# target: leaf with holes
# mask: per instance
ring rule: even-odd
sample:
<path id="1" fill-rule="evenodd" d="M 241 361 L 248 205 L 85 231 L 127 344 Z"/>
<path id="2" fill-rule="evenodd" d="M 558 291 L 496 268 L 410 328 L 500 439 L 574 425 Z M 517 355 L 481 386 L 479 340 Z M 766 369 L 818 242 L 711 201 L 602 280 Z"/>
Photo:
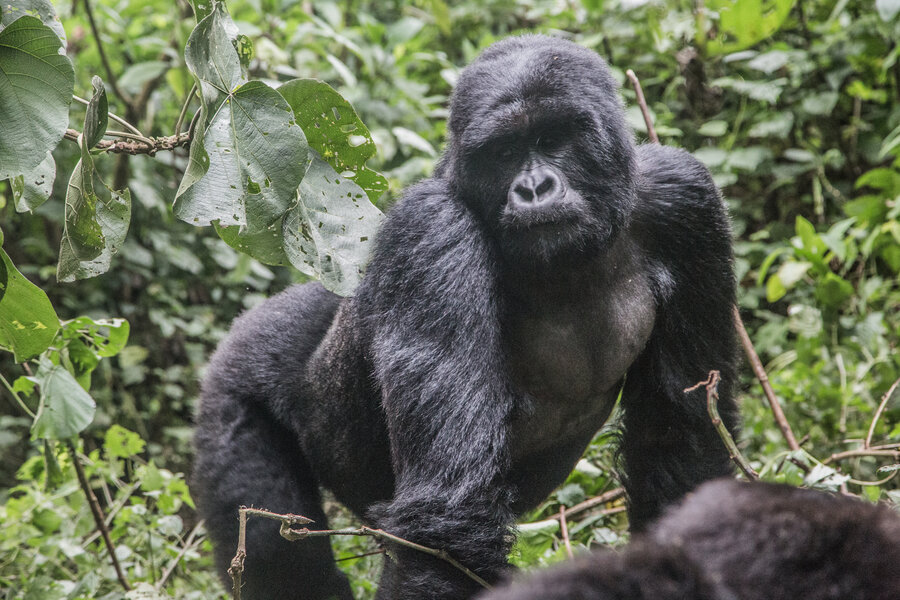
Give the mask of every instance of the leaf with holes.
<path id="1" fill-rule="evenodd" d="M 108 122 L 106 94 L 102 82 L 98 77 L 93 77 L 94 92 L 86 112 L 81 140 L 81 159 L 74 170 L 68 183 L 65 207 L 65 221 L 57 271 L 57 280 L 64 282 L 93 277 L 106 272 L 110 267 L 112 257 L 124 242 L 130 222 L 131 210 L 131 199 L 129 190 L 114 190 L 101 181 L 108 191 L 101 196 L 97 194 L 94 187 L 94 163 L 89 149 L 102 138 Z"/>
<path id="2" fill-rule="evenodd" d="M 305 133 L 310 147 L 317 151 L 324 160 L 338 172 L 345 175 L 365 191 L 371 201 L 375 201 L 388 189 L 387 181 L 382 175 L 366 167 L 364 163 L 375 154 L 376 146 L 369 132 L 351 105 L 336 91 L 326 83 L 313 79 L 297 79 L 288 82 L 278 88 L 278 92 L 287 100 Z"/>
<path id="3" fill-rule="evenodd" d="M 284 217 L 284 250 L 289 260 L 298 270 L 318 278 L 326 288 L 342 296 L 350 295 L 361 280 L 364 267 L 370 256 L 374 236 L 384 216 L 370 201 L 362 189 L 352 181 L 340 175 L 324 160 L 314 154 L 310 167 L 299 188 L 299 204 Z"/>
<path id="4" fill-rule="evenodd" d="M 241 226 L 241 233 L 258 234 L 280 224 L 285 213 L 295 204 L 297 188 L 306 170 L 308 147 L 302 129 L 296 124 L 291 108 L 276 91 L 257 81 L 247 82 L 243 75 L 236 45 L 238 39 L 237 30 L 221 2 L 215 4 L 212 13 L 200 22 L 190 36 L 185 52 L 186 63 L 200 86 L 202 101 L 199 118 L 191 145 L 189 164 L 176 196 L 175 213 L 182 220 L 197 225 L 207 225 L 217 221 L 221 227 Z"/>
<path id="5" fill-rule="evenodd" d="M 18 212 L 31 212 L 50 198 L 56 173 L 56 165 L 51 152 L 48 150 L 44 159 L 38 166 L 27 173 L 11 178 L 11 184 L 15 205 Z"/>

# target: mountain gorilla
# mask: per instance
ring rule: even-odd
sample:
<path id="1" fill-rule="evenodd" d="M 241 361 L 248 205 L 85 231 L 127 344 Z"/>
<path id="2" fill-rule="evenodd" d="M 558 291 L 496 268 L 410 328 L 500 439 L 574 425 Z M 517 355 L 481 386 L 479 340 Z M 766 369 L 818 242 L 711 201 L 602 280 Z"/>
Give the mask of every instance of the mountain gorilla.
<path id="1" fill-rule="evenodd" d="M 433 177 L 414 186 L 390 212 L 378 236 L 374 255 L 355 298 L 341 299 L 314 283 L 290 288 L 240 317 L 213 357 L 205 379 L 197 423 L 194 489 L 224 575 L 237 541 L 237 507 L 244 505 L 302 514 L 327 528 L 319 491 L 322 486 L 368 523 L 420 544 L 442 549 L 488 580 L 497 580 L 506 567 L 514 517 L 536 506 L 565 478 L 622 393 L 623 456 L 632 525 L 640 528 L 701 481 L 731 473 L 728 456 L 706 414 L 703 392 L 682 392 L 714 369 L 721 370 L 720 409 L 729 428 L 736 427 L 737 413 L 730 391 L 735 369 L 734 292 L 730 230 L 724 206 L 706 169 L 684 151 L 655 146 L 634 147 L 611 73 L 596 53 L 560 39 L 531 35 L 507 39 L 490 47 L 461 74 L 451 105 L 449 145 Z M 277 524 L 254 519 L 248 528 L 244 597 L 259 599 L 352 597 L 323 537 L 291 544 L 279 538 Z M 407 548 L 391 546 L 377 597 L 451 599 L 470 597 L 479 586 L 445 562 Z"/>
<path id="2" fill-rule="evenodd" d="M 895 600 L 900 599 L 900 516 L 886 506 L 873 505 L 855 499 L 781 485 L 723 480 L 704 484 L 678 508 L 667 512 L 664 518 L 620 552 L 606 551 L 556 567 L 484 596 L 480 600 Z"/>

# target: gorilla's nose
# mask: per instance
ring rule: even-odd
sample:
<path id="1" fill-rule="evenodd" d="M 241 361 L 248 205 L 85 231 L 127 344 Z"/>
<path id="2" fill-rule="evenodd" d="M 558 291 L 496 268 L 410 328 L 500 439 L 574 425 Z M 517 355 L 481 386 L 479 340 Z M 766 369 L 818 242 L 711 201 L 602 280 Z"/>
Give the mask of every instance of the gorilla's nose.
<path id="1" fill-rule="evenodd" d="M 543 165 L 532 169 L 520 172 L 513 181 L 508 192 L 508 202 L 522 208 L 527 208 L 539 204 L 545 204 L 558 200 L 564 193 L 564 188 L 558 175 L 548 166 Z"/>

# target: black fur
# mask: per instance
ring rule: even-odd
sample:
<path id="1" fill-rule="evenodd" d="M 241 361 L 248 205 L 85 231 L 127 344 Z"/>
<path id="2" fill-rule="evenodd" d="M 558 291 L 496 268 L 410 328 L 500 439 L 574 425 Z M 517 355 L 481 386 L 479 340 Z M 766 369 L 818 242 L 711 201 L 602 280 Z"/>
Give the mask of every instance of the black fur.
<path id="1" fill-rule="evenodd" d="M 729 479 L 706 484 L 649 530 L 621 552 L 604 551 L 543 572 L 505 588 L 483 595 L 480 600 L 791 600 L 798 599 L 835 600 L 896 600 L 900 595 L 900 517 L 889 508 L 826 493 L 764 483 L 744 484 Z"/>
<path id="2" fill-rule="evenodd" d="M 686 152 L 654 146 L 634 147 L 613 80 L 599 56 L 572 43 L 541 36 L 522 36 L 495 43 L 462 74 L 451 105 L 450 144 L 433 178 L 414 186 L 388 214 L 365 278 L 354 298 L 340 300 L 314 283 L 291 288 L 238 319 L 213 359 L 204 383 L 198 422 L 194 490 L 216 547 L 218 566 L 224 573 L 236 542 L 236 508 L 243 504 L 309 515 L 326 527 L 319 505 L 319 485 L 371 523 L 419 543 L 442 548 L 487 579 L 496 581 L 504 571 L 514 517 L 539 503 L 565 477 L 612 409 L 624 379 L 624 456 L 633 525 L 638 528 L 701 481 L 732 472 L 729 459 L 705 413 L 703 392 L 682 393 L 713 369 L 721 370 L 720 411 L 733 429 L 737 413 L 731 396 L 736 341 L 731 314 L 734 298 L 729 227 L 725 209 L 706 170 Z M 349 591 L 324 542 L 281 542 L 275 524 L 251 521 L 246 568 L 247 598 L 349 598 Z M 478 589 L 474 583 L 442 561 L 402 548 L 391 548 L 396 560 L 386 561 L 378 598 L 467 598 Z"/>

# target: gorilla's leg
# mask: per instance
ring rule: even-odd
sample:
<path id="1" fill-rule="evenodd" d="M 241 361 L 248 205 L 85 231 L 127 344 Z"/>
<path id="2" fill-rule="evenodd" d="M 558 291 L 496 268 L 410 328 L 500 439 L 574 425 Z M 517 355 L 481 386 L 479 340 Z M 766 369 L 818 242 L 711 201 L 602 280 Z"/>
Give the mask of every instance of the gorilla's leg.
<path id="1" fill-rule="evenodd" d="M 205 424 L 197 433 L 198 454 L 196 458 L 193 487 L 213 543 L 217 568 L 227 587 L 231 585 L 227 571 L 236 548 L 238 536 L 238 508 L 242 505 L 264 508 L 275 512 L 301 514 L 315 520 L 309 528 L 324 529 L 329 526 L 322 510 L 318 486 L 292 435 L 275 423 L 274 419 L 259 407 L 233 400 L 220 402 L 213 414 L 204 411 Z M 335 566 L 328 538 L 313 538 L 291 543 L 280 536 L 278 522 L 251 517 L 247 524 L 247 555 L 244 566 L 242 595 L 249 600 L 353 599 L 347 579 Z"/>
<path id="2" fill-rule="evenodd" d="M 317 478 L 301 448 L 300 427 L 315 428 L 307 412 L 305 366 L 330 325 L 340 299 L 315 283 L 291 287 L 238 318 L 212 358 L 204 380 L 195 436 L 196 457 L 192 485 L 200 514 L 205 518 L 214 544 L 218 569 L 228 585 L 226 570 L 237 545 L 239 507 L 244 505 L 285 513 L 301 514 L 315 520 L 314 528 L 328 528 L 321 506 Z M 334 565 L 329 542 L 321 537 L 292 543 L 280 537 L 277 522 L 252 517 L 248 522 L 243 597 L 254 600 L 351 598 L 349 585 Z"/>

